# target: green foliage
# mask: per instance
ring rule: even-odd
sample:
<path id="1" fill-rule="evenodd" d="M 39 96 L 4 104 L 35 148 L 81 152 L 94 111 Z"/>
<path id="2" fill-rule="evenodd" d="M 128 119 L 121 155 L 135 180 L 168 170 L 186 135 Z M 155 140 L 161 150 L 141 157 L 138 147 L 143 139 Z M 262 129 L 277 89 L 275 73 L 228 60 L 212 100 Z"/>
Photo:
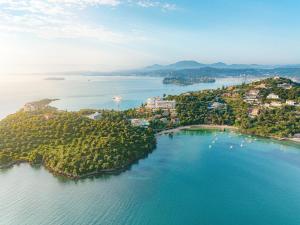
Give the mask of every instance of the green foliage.
<path id="1" fill-rule="evenodd" d="M 79 113 L 63 112 L 53 110 L 49 111 L 43 110 L 36 112 L 19 112 L 9 116 L 0 122 L 0 164 L 7 164 L 13 161 L 25 160 L 32 164 L 43 163 L 49 170 L 60 174 L 74 177 L 107 169 L 111 170 L 121 168 L 144 156 L 155 147 L 155 138 L 152 129 L 147 129 L 134 127 L 125 119 L 123 113 L 113 112 L 103 112 L 103 118 L 97 121 L 89 119 Z"/>

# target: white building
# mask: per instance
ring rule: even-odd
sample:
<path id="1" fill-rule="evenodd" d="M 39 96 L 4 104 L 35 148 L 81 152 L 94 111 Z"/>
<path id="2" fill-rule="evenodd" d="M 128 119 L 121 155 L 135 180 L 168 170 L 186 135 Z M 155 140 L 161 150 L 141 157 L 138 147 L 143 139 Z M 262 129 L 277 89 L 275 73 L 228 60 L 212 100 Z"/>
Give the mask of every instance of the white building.
<path id="1" fill-rule="evenodd" d="M 268 99 L 279 99 L 279 96 L 273 93 L 272 93 L 268 95 L 267 98 Z"/>
<path id="2" fill-rule="evenodd" d="M 96 112 L 92 114 L 87 116 L 87 118 L 94 120 L 97 120 L 101 118 L 102 114 L 98 112 Z"/>
<path id="3" fill-rule="evenodd" d="M 292 88 L 293 86 L 290 84 L 284 83 L 282 84 L 278 84 L 279 89 L 280 88 L 287 89 L 287 90 Z"/>
<path id="4" fill-rule="evenodd" d="M 150 109 L 175 109 L 176 105 L 176 101 L 174 100 L 163 100 L 159 97 L 155 97 L 153 98 L 149 98 L 147 101 L 147 103 L 146 107 Z"/>
<path id="5" fill-rule="evenodd" d="M 225 104 L 217 102 L 215 102 L 211 104 L 208 108 L 209 109 L 219 109 L 224 107 L 225 105 Z"/>
<path id="6" fill-rule="evenodd" d="M 286 100 L 286 104 L 291 106 L 295 106 L 296 104 L 296 102 L 292 100 Z"/>

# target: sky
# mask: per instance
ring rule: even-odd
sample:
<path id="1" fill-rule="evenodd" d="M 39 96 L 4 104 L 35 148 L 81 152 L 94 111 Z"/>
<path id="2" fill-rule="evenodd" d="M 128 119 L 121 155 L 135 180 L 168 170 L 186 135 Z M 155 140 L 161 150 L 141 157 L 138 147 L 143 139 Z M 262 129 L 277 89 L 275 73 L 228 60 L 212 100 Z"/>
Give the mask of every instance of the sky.
<path id="1" fill-rule="evenodd" d="M 203 63 L 223 62 L 228 63 L 287 64 L 295 64 L 300 63 L 300 0 L 294 0 L 184 0 L 16 0 L 0 0 L 0 73 L 34 73 L 76 71 L 103 71 L 122 70 L 142 67 L 153 64 L 167 64 L 182 60 L 196 60 Z"/>

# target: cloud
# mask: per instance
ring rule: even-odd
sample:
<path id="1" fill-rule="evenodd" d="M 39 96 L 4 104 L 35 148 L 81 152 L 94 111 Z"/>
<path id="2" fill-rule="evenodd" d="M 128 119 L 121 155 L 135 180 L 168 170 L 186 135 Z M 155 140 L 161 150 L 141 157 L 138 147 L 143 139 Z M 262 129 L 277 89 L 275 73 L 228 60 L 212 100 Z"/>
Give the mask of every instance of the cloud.
<path id="1" fill-rule="evenodd" d="M 142 0 L 140 0 L 136 2 L 137 5 L 142 7 L 145 8 L 160 8 L 165 11 L 168 10 L 176 10 L 177 8 L 177 6 L 175 4 L 167 3 L 159 1 Z"/>
<path id="2" fill-rule="evenodd" d="M 142 0 L 0 0 L 0 33 L 30 33 L 42 38 L 66 38 L 70 39 L 79 38 L 91 38 L 106 42 L 119 43 L 129 42 L 135 40 L 144 40 L 148 39 L 133 31 L 129 31 L 125 33 L 111 30 L 100 25 L 91 24 L 81 21 L 78 15 L 78 10 L 80 11 L 90 7 L 117 7 L 123 4 L 133 4 L 145 8 L 155 7 L 164 10 L 172 10 L 176 8 L 175 5 L 158 1 Z"/>
<path id="3" fill-rule="evenodd" d="M 48 39 L 55 38 L 66 38 L 70 39 L 79 38 L 91 38 L 106 42 L 117 43 L 125 42 L 129 41 L 129 36 L 119 32 L 112 31 L 100 25 L 93 25 L 80 21 L 80 17 L 76 14 L 76 10 L 82 10 L 87 7 L 104 5 L 114 7 L 119 4 L 119 0 L 17 0 L 19 1 L 11 0 L 0 0 L 0 33 L 28 33 L 33 34 L 39 37 Z"/>

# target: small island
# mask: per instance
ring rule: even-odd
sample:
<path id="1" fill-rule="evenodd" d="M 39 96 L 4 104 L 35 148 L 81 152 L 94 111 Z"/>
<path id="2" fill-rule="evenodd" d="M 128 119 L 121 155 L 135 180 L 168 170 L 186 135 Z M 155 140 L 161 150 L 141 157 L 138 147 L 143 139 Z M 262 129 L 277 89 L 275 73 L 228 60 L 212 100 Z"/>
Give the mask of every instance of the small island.
<path id="1" fill-rule="evenodd" d="M 112 173 L 122 171 L 151 152 L 156 147 L 156 135 L 183 129 L 214 128 L 223 129 L 234 129 L 242 133 L 285 140 L 299 141 L 300 135 L 300 84 L 286 78 L 274 77 L 250 83 L 216 89 L 191 92 L 170 96 L 149 98 L 146 103 L 140 107 L 123 111 L 101 110 L 88 109 L 77 112 L 71 112 L 61 111 L 48 105 L 56 99 L 45 99 L 40 101 L 28 103 L 19 111 L 0 121 L 0 168 L 5 168 L 21 162 L 27 162 L 33 165 L 42 165 L 52 173 L 70 178 L 76 179 L 103 173 Z"/>

